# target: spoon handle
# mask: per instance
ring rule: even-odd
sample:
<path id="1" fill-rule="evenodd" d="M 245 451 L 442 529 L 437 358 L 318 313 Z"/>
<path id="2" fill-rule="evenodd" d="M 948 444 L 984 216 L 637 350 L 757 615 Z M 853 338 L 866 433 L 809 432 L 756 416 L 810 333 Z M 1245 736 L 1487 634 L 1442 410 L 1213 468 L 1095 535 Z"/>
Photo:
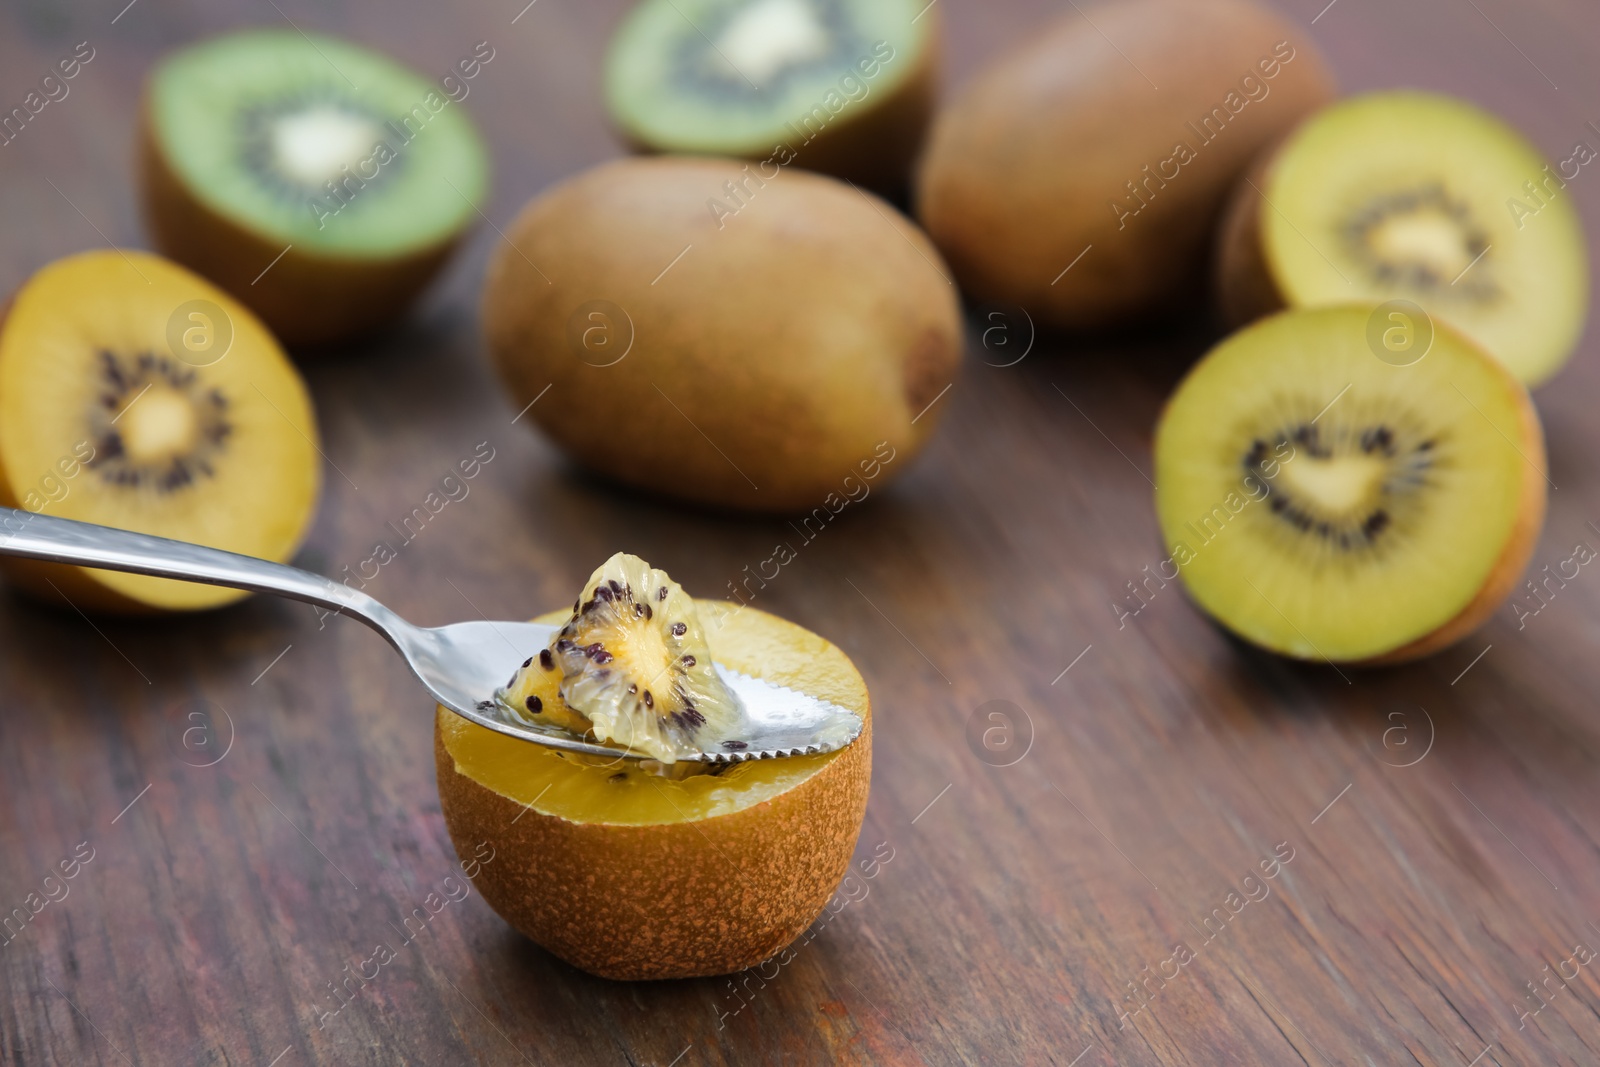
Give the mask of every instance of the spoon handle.
<path id="1" fill-rule="evenodd" d="M 7 508 L 0 508 L 0 554 L 79 566 L 133 573 L 274 594 L 351 615 L 383 632 L 401 621 L 369 596 L 315 573 L 257 558 L 155 536 Z"/>

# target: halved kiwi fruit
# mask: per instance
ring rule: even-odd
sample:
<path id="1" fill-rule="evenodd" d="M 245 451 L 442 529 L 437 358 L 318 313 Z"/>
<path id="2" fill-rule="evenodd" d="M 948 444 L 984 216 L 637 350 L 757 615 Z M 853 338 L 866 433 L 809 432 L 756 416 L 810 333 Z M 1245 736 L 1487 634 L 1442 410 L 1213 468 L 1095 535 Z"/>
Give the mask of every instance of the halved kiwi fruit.
<path id="1" fill-rule="evenodd" d="M 440 804 L 451 839 L 487 903 L 514 927 L 576 967 L 610 979 L 651 980 L 732 973 L 773 957 L 814 922 L 848 870 L 868 801 L 872 751 L 872 706 L 861 676 L 844 652 L 820 636 L 756 609 L 721 601 L 693 601 L 719 663 L 848 707 L 864 719 L 863 735 L 839 752 L 731 764 L 677 764 L 690 773 L 662 776 L 633 761 L 607 761 L 536 746 L 486 729 L 441 707 L 436 711 L 435 750 Z M 566 715 L 554 671 L 541 671 L 528 682 L 547 710 Z M 560 624 L 569 614 L 561 610 L 537 621 Z"/>
<path id="2" fill-rule="evenodd" d="M 1521 135 L 1497 118 L 1463 101 L 1419 91 L 1384 91 L 1351 98 L 1313 115 L 1257 165 L 1254 178 L 1237 189 L 1219 240 L 1218 282 L 1225 313 L 1238 322 L 1277 308 L 1405 298 L 1462 329 L 1531 386 L 1550 378 L 1569 358 L 1583 330 L 1589 292 L 1587 254 L 1581 223 L 1561 177 Z"/>
<path id="3" fill-rule="evenodd" d="M 1503 366 L 1454 329 L 1437 324 L 1423 356 L 1403 366 L 1377 355 L 1368 339 L 1372 308 L 1339 307 L 1281 312 L 1226 338 L 1192 369 L 1168 404 L 1155 434 L 1157 508 L 1170 559 L 1195 602 L 1229 629 L 1256 644 L 1288 656 L 1344 662 L 1408 659 L 1442 648 L 1476 628 L 1506 598 L 1526 564 L 1543 522 L 1547 487 L 1541 426 L 1525 389 Z"/>
<path id="4" fill-rule="evenodd" d="M 614 121 L 637 147 L 655 151 L 732 156 L 761 163 L 760 176 L 770 179 L 791 163 L 891 191 L 904 185 L 933 110 L 939 13 L 921 0 L 643 0 L 621 25 L 611 44 L 605 68 L 605 92 Z"/>
<path id="5" fill-rule="evenodd" d="M 256 317 L 206 280 L 149 253 L 103 250 L 71 256 L 46 266 L 20 287 L 0 320 L 0 502 L 10 507 L 188 541 L 282 562 L 293 554 L 310 523 L 321 483 L 316 424 L 306 388 L 277 342 Z M 241 591 L 142 576 L 7 560 L 8 571 L 24 587 L 52 601 L 64 595 L 79 608 L 117 611 L 190 610 L 219 606 L 247 595 Z"/>
<path id="6" fill-rule="evenodd" d="M 475 127 L 462 109 L 437 86 L 380 54 L 341 41 L 291 30 L 249 30 L 213 39 L 168 56 L 150 75 L 144 100 L 141 158 L 144 209 L 161 251 L 208 277 L 249 305 L 287 342 L 322 342 L 368 331 L 391 321 L 440 268 L 486 194 L 488 162 Z"/>

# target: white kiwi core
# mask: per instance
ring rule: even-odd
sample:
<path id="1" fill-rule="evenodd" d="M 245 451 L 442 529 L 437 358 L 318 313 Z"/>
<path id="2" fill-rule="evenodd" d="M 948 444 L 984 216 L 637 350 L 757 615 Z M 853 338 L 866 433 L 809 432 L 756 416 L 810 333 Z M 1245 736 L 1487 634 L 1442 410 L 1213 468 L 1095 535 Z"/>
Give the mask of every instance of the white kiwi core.
<path id="1" fill-rule="evenodd" d="M 355 165 L 369 154 L 381 138 L 381 129 L 370 120 L 340 108 L 324 105 L 317 105 L 303 110 L 286 113 L 275 122 L 272 132 L 272 145 L 276 163 L 285 175 L 307 186 L 316 187 L 340 177 L 342 168 Z"/>
<path id="2" fill-rule="evenodd" d="M 1340 455 L 1325 459 L 1304 457 L 1305 461 L 1282 466 L 1280 475 L 1282 487 L 1292 494 L 1301 495 L 1313 501 L 1323 511 L 1341 517 L 1371 510 L 1382 494 L 1390 463 L 1385 459 L 1368 455 Z"/>
<path id="3" fill-rule="evenodd" d="M 807 0 L 758 0 L 733 17 L 719 36 L 716 47 L 740 73 L 759 84 L 789 66 L 826 55 L 829 49 L 828 35 Z"/>
<path id="4" fill-rule="evenodd" d="M 1368 238 L 1372 251 L 1381 259 L 1396 263 L 1415 263 L 1426 267 L 1443 279 L 1456 279 L 1472 262 L 1476 254 L 1469 250 L 1469 239 L 1459 222 L 1436 210 L 1424 209 L 1412 213 L 1391 215 L 1375 226 Z"/>
<path id="5" fill-rule="evenodd" d="M 144 463 L 159 463 L 185 454 L 195 446 L 200 422 L 193 404 L 187 396 L 175 389 L 153 386 L 142 395 L 133 400 L 116 420 L 125 452 L 132 461 Z"/>

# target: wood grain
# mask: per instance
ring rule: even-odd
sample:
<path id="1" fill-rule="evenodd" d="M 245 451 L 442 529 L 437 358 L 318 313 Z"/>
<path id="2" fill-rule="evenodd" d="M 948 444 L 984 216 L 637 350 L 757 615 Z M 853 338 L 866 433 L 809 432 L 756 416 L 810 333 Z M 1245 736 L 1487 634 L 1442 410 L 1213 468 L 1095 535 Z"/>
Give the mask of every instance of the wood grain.
<path id="1" fill-rule="evenodd" d="M 19 1064 L 1062 1064 L 1590 1064 L 1600 1061 L 1600 964 L 1563 962 L 1600 947 L 1600 656 L 1600 578 L 1586 569 L 1522 630 L 1508 610 L 1458 647 L 1408 667 L 1352 674 L 1289 664 L 1230 642 L 1169 585 L 1121 625 L 1111 606 L 1160 554 L 1148 481 L 1150 429 L 1172 381 L 1212 337 L 1205 328 L 1041 343 L 1017 366 L 983 347 L 975 321 L 968 367 L 949 395 L 942 434 L 899 484 L 840 516 L 762 594 L 758 604 L 825 634 L 852 654 L 874 691 L 879 746 L 855 889 L 784 968 L 727 979 L 640 985 L 606 983 L 570 969 L 508 930 L 475 895 L 448 905 L 407 942 L 400 922 L 457 867 L 435 798 L 428 703 L 376 636 L 267 599 L 205 618 L 120 624 L 0 598 L 0 914 L 23 905 L 65 861 L 75 877 L 0 947 L 0 1062 Z M 526 616 L 564 602 L 598 559 L 624 546 L 666 567 L 693 592 L 714 593 L 792 534 L 781 520 L 722 517 L 624 494 L 578 475 L 521 423 L 487 374 L 476 327 L 475 288 L 497 233 L 485 226 L 401 331 L 308 367 L 330 458 L 327 496 L 302 563 L 329 573 L 357 563 L 454 463 L 488 440 L 495 459 L 374 581 L 370 591 L 418 622 Z M 144 245 L 128 179 L 140 76 L 162 50 L 232 26 L 283 20 L 357 37 L 440 73 L 481 39 L 498 49 L 467 102 L 496 152 L 495 225 L 548 182 L 618 153 L 598 103 L 596 66 L 621 4 L 294 0 L 75 6 L 25 0 L 0 12 L 0 105 L 8 108 L 80 40 L 97 50 L 70 90 L 0 152 L 0 291 L 55 256 L 107 243 Z M 1581 0 L 1296 1 L 1282 5 L 1329 54 L 1346 88 L 1414 84 L 1461 93 L 1512 119 L 1556 160 L 1600 118 L 1599 12 Z M 1600 548 L 1598 368 L 1592 340 L 1540 401 L 1557 489 L 1535 567 L 1567 558 L 1578 540 Z M 950 85 L 1053 15 L 1047 2 L 946 3 Z M 968 743 L 969 721 L 993 700 L 1012 703 L 1020 761 L 990 767 Z M 329 989 L 383 942 L 396 956 L 335 1016 Z M 1600 234 L 1600 176 L 1585 172 L 1571 186 L 1591 234 Z"/>

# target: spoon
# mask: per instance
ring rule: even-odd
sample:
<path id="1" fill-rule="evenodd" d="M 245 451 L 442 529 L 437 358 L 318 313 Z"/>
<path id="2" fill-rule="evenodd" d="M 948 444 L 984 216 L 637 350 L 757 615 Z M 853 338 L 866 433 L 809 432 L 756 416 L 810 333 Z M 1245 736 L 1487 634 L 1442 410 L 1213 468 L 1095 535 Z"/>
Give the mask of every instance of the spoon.
<path id="1" fill-rule="evenodd" d="M 0 554 L 101 569 L 134 573 L 268 593 L 317 605 L 356 618 L 381 634 L 396 649 L 437 702 L 469 720 L 494 731 L 545 746 L 613 758 L 648 759 L 649 754 L 592 742 L 557 727 L 530 724 L 513 709 L 495 700 L 495 695 L 531 653 L 549 646 L 558 626 L 536 623 L 469 621 L 431 629 L 414 626 L 368 595 L 306 570 L 208 547 L 24 511 L 0 507 Z M 741 723 L 716 749 L 677 757 L 686 762 L 726 763 L 833 751 L 849 745 L 862 732 L 862 719 L 847 709 L 717 663 L 715 669 L 742 703 Z"/>

